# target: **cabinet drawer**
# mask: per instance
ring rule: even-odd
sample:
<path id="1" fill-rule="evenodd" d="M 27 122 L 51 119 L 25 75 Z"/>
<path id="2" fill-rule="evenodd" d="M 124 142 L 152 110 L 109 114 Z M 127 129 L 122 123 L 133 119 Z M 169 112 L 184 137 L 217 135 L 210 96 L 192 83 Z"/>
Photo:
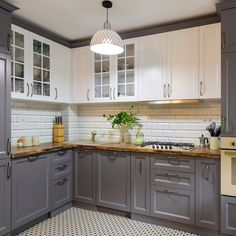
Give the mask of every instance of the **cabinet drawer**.
<path id="1" fill-rule="evenodd" d="M 155 186 L 151 186 L 151 216 L 156 217 L 163 219 L 170 220 L 182 223 L 193 225 L 194 223 L 194 191 L 182 190 L 175 188 L 171 188 Z"/>
<path id="2" fill-rule="evenodd" d="M 195 159 L 191 157 L 172 156 L 168 156 L 152 155 L 151 166 L 155 169 L 161 169 L 177 171 L 186 172 L 194 172 L 195 170 Z"/>
<path id="3" fill-rule="evenodd" d="M 55 165 L 53 164 L 64 162 L 73 160 L 72 159 L 71 150 L 63 150 L 53 153 L 52 154 L 52 164 Z"/>
<path id="4" fill-rule="evenodd" d="M 56 164 L 52 166 L 52 177 L 55 178 L 59 177 L 63 175 L 63 176 L 67 175 L 72 174 L 72 162 L 70 161 L 68 162 L 61 162 Z"/>
<path id="5" fill-rule="evenodd" d="M 170 187 L 174 187 L 179 188 L 194 190 L 195 186 L 195 179 L 194 174 L 190 173 L 172 172 L 165 170 L 160 170 L 152 169 L 151 178 L 151 184 L 154 185 Z"/>
<path id="6" fill-rule="evenodd" d="M 52 182 L 52 210 L 53 210 L 62 206 L 72 201 L 72 180 L 71 175 L 67 175 L 69 176 L 64 176 L 56 179 L 53 181 Z"/>

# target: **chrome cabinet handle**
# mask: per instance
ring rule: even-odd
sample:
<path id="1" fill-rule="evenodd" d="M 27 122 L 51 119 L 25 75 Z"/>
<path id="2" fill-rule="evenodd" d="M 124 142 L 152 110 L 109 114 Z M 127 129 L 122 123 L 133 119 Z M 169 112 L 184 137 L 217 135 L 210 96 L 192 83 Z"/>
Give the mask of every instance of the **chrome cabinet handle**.
<path id="1" fill-rule="evenodd" d="M 56 185 L 64 185 L 68 180 L 68 178 L 63 178 L 63 179 L 56 182 Z"/>
<path id="2" fill-rule="evenodd" d="M 209 166 L 210 165 L 206 164 L 205 171 L 205 178 L 208 182 L 209 180 Z"/>
<path id="3" fill-rule="evenodd" d="M 90 101 L 89 95 L 90 89 L 87 89 L 87 100 Z"/>
<path id="4" fill-rule="evenodd" d="M 12 171 L 11 164 L 11 162 L 8 162 L 7 167 L 7 179 L 10 179 Z"/>
<path id="5" fill-rule="evenodd" d="M 27 97 L 29 97 L 30 91 L 29 83 L 25 84 L 27 85 Z"/>
<path id="6" fill-rule="evenodd" d="M 55 88 L 55 92 L 56 96 L 55 94 L 55 100 L 57 100 L 58 96 L 58 90 L 59 89 Z"/>
<path id="7" fill-rule="evenodd" d="M 141 176 L 142 174 L 142 160 L 139 160 L 139 172 Z"/>
<path id="8" fill-rule="evenodd" d="M 110 100 L 112 100 L 112 88 L 110 88 Z"/>
<path id="9" fill-rule="evenodd" d="M 66 169 L 68 166 L 67 164 L 65 164 L 58 166 L 57 169 L 58 170 L 62 171 Z"/>
<path id="10" fill-rule="evenodd" d="M 221 32 L 221 45 L 222 49 L 225 49 L 225 32 Z"/>
<path id="11" fill-rule="evenodd" d="M 203 82 L 201 80 L 200 85 L 200 96 L 203 96 Z"/>
<path id="12" fill-rule="evenodd" d="M 31 84 L 31 98 L 33 95 L 33 84 Z"/>
<path id="13" fill-rule="evenodd" d="M 170 84 L 168 82 L 168 96 L 170 99 Z"/>
<path id="14" fill-rule="evenodd" d="M 162 191 L 167 193 L 174 194 L 180 194 L 176 191 L 171 191 L 167 189 L 165 189 Z"/>
<path id="15" fill-rule="evenodd" d="M 28 161 L 32 162 L 37 160 L 39 157 L 40 156 L 30 156 L 26 158 L 28 159 Z"/>
<path id="16" fill-rule="evenodd" d="M 7 155 L 9 156 L 11 153 L 11 142 L 9 137 L 7 140 Z"/>
<path id="17" fill-rule="evenodd" d="M 114 87 L 113 89 L 113 97 L 114 101 L 116 98 L 115 97 L 115 93 L 116 89 Z"/>
<path id="18" fill-rule="evenodd" d="M 172 158 L 168 157 L 167 159 L 170 164 L 175 165 L 180 165 L 181 163 L 181 161 L 176 157 L 177 158 L 171 157 Z"/>
<path id="19" fill-rule="evenodd" d="M 67 152 L 66 150 L 61 150 L 63 151 L 59 151 L 55 154 L 59 156 L 63 156 L 68 153 Z"/>
<path id="20" fill-rule="evenodd" d="M 166 97 L 166 84 L 164 84 L 163 89 L 163 93 L 165 99 Z"/>

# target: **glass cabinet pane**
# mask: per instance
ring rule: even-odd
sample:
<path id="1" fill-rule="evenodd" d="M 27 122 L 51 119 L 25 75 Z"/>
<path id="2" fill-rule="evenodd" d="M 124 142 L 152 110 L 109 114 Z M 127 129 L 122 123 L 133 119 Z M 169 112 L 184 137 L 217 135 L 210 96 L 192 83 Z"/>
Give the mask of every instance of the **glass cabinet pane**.
<path id="1" fill-rule="evenodd" d="M 109 97 L 109 88 L 110 90 L 109 86 L 103 86 L 102 97 L 107 98 L 105 97 Z"/>
<path id="2" fill-rule="evenodd" d="M 129 57 L 131 58 L 127 58 L 126 61 L 126 69 L 129 70 L 134 69 L 134 57 Z"/>
<path id="3" fill-rule="evenodd" d="M 33 70 L 33 79 L 37 81 L 41 81 L 42 79 L 41 73 L 41 69 L 35 68 Z"/>
<path id="4" fill-rule="evenodd" d="M 118 92 L 117 93 L 118 97 L 123 96 L 125 96 L 125 85 L 118 85 Z"/>
<path id="5" fill-rule="evenodd" d="M 50 96 L 50 85 L 48 84 L 43 84 L 43 95 L 46 96 Z"/>
<path id="6" fill-rule="evenodd" d="M 24 80 L 22 79 L 15 79 L 15 92 L 20 93 L 24 93 Z"/>
<path id="7" fill-rule="evenodd" d="M 101 62 L 95 62 L 95 73 L 101 73 Z"/>
<path id="8" fill-rule="evenodd" d="M 125 59 L 123 58 L 119 59 L 118 60 L 118 69 L 117 67 L 118 71 L 120 71 L 125 69 Z"/>
<path id="9" fill-rule="evenodd" d="M 42 52 L 42 43 L 40 41 L 34 40 L 33 41 L 33 51 L 36 53 L 41 54 Z"/>
<path id="10" fill-rule="evenodd" d="M 94 60 L 97 61 L 101 60 L 101 55 L 100 54 L 94 53 Z"/>
<path id="11" fill-rule="evenodd" d="M 46 82 L 50 82 L 50 71 L 43 70 L 43 81 Z"/>
<path id="12" fill-rule="evenodd" d="M 95 98 L 101 98 L 101 86 L 95 86 Z"/>
<path id="13" fill-rule="evenodd" d="M 34 82 L 34 87 L 33 85 L 34 89 L 34 94 L 37 95 L 42 95 L 42 84 L 40 83 Z"/>
<path id="14" fill-rule="evenodd" d="M 17 61 L 23 63 L 24 63 L 24 50 L 23 49 L 15 48 L 15 61 Z"/>
<path id="15" fill-rule="evenodd" d="M 108 77 L 110 77 L 109 73 L 106 73 L 101 76 L 103 76 L 102 80 L 102 84 L 105 85 L 109 85 L 110 83 L 110 78 Z"/>
<path id="16" fill-rule="evenodd" d="M 15 76 L 17 77 L 24 78 L 24 66 L 22 64 L 16 63 L 15 64 Z"/>
<path id="17" fill-rule="evenodd" d="M 129 96 L 134 96 L 134 84 L 127 84 L 126 89 L 126 95 Z"/>
<path id="18" fill-rule="evenodd" d="M 134 71 L 127 71 L 127 83 L 134 83 Z"/>
<path id="19" fill-rule="evenodd" d="M 24 48 L 24 35 L 21 34 L 17 32 L 15 32 L 15 45 L 19 47 Z"/>
<path id="20" fill-rule="evenodd" d="M 102 64 L 102 72 L 104 73 L 109 72 L 109 61 L 103 61 Z"/>
<path id="21" fill-rule="evenodd" d="M 43 66 L 42 65 L 41 61 L 42 63 L 42 60 L 41 55 L 35 54 L 33 54 L 33 62 L 34 66 L 39 67 Z"/>
<path id="22" fill-rule="evenodd" d="M 50 46 L 47 44 L 43 44 L 43 53 L 44 55 L 49 57 L 50 55 Z"/>
<path id="23" fill-rule="evenodd" d="M 50 65 L 49 58 L 45 57 L 43 57 L 43 67 L 44 69 L 48 69 L 49 70 L 50 69 Z"/>
<path id="24" fill-rule="evenodd" d="M 95 77 L 95 87 L 97 85 L 101 85 L 101 74 L 96 74 Z"/>
<path id="25" fill-rule="evenodd" d="M 134 44 L 129 44 L 127 45 L 126 46 L 126 57 L 134 56 Z"/>
<path id="26" fill-rule="evenodd" d="M 121 71 L 122 72 L 118 72 L 118 83 L 125 83 L 125 72 Z"/>

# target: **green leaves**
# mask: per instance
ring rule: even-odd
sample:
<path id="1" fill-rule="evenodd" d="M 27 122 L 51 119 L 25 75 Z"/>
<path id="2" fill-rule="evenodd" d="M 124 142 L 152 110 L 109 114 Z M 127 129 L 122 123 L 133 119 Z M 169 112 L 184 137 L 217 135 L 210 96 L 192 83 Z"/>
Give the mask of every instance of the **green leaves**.
<path id="1" fill-rule="evenodd" d="M 140 120 L 132 110 L 133 107 L 131 107 L 130 111 L 121 111 L 121 112 L 117 114 L 113 114 L 103 115 L 107 120 L 111 122 L 113 129 L 115 126 L 116 125 L 120 125 L 124 124 L 128 127 L 126 128 L 131 128 L 136 124 L 140 124 Z"/>

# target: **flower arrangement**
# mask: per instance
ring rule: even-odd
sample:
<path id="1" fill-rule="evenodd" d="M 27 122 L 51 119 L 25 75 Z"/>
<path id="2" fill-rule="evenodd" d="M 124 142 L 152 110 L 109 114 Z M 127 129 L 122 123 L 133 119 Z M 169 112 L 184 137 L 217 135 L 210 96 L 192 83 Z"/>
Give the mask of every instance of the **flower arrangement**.
<path id="1" fill-rule="evenodd" d="M 121 135 L 121 142 L 123 142 L 128 143 L 129 141 L 128 133 L 131 128 L 136 125 L 140 125 L 140 120 L 136 115 L 133 110 L 133 106 L 132 106 L 129 111 L 122 111 L 117 114 L 107 114 L 109 115 L 104 114 L 103 117 L 107 119 L 107 120 L 111 122 L 112 128 L 118 127 L 120 131 Z"/>

